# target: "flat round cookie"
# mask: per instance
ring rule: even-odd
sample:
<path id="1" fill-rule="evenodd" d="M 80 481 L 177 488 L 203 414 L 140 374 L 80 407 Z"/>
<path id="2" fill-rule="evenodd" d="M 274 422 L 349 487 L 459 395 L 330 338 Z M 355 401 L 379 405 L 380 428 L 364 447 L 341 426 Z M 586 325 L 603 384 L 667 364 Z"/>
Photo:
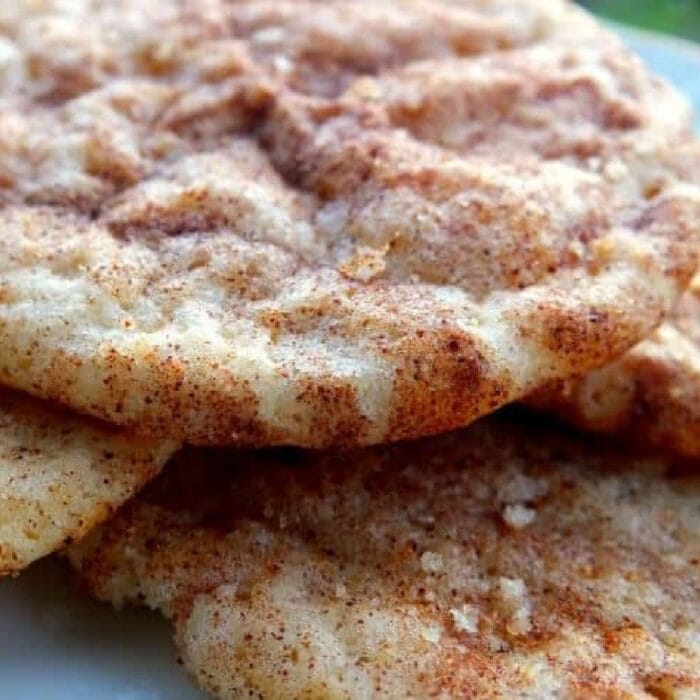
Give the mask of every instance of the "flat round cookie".
<path id="1" fill-rule="evenodd" d="M 358 445 L 418 436 L 458 427 L 553 380 L 604 365 L 647 335 L 670 309 L 696 269 L 700 193 L 678 165 L 690 143 L 690 111 L 685 102 L 585 14 L 565 2 L 393 0 L 371 8 L 361 2 L 53 2 L 48 1 L 0 8 L 0 220 L 4 243 L 0 258 L 0 381 L 129 428 L 200 444 Z"/>
<path id="2" fill-rule="evenodd" d="M 0 401 L 0 575 L 17 572 L 35 560 L 83 536 L 93 527 L 107 518 L 156 474 L 177 447 L 172 441 L 138 439 L 126 432 L 68 412 L 4 388 Z"/>
<path id="3" fill-rule="evenodd" d="M 652 334 L 617 361 L 582 378 L 561 381 L 539 391 L 529 399 L 531 405 L 548 410 L 583 429 L 619 434 L 637 444 L 643 444 L 691 457 L 700 456 L 700 277 L 696 277 L 671 317 Z"/>
<path id="4" fill-rule="evenodd" d="M 161 610 L 172 622 L 184 665 L 206 691 L 219 698 L 260 697 L 563 697 L 695 697 L 700 690 L 700 655 L 697 611 L 700 604 L 700 483 L 662 459 L 635 456 L 600 439 L 597 443 L 517 416 L 488 418 L 463 431 L 413 443 L 348 452 L 182 453 L 149 487 L 107 524 L 67 552 L 83 583 L 99 598 L 120 606 L 132 602 Z"/>

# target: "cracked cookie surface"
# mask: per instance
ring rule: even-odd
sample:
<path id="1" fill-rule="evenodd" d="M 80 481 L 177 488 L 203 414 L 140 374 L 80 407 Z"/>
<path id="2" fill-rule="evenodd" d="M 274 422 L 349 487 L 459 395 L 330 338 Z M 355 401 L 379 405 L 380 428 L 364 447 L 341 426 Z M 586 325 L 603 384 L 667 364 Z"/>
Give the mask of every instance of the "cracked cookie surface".
<path id="1" fill-rule="evenodd" d="M 615 362 L 578 379 L 563 380 L 540 390 L 528 400 L 532 405 L 547 410 L 583 429 L 618 434 L 637 444 L 644 444 L 689 457 L 700 457 L 700 277 L 696 277 L 672 314 L 656 331 Z"/>
<path id="2" fill-rule="evenodd" d="M 0 575 L 18 572 L 38 558 L 80 538 L 109 516 L 157 474 L 177 447 L 172 441 L 137 439 L 126 431 L 86 418 L 4 388 L 0 401 Z"/>
<path id="3" fill-rule="evenodd" d="M 198 444 L 349 446 L 420 436 L 461 426 L 545 384 L 604 364 L 644 338 L 672 306 L 696 268 L 700 195 L 679 164 L 690 141 L 690 111 L 683 100 L 586 15 L 564 2 L 394 0 L 371 8 L 360 2 L 62 2 L 40 1 L 0 7 L 0 227 L 0 381 L 121 425 Z"/>
<path id="4" fill-rule="evenodd" d="M 341 452 L 295 451 L 221 452 L 192 450 L 180 454 L 151 485 L 104 526 L 67 552 L 82 581 L 95 596 L 119 606 L 131 603 L 157 608 L 172 620 L 181 658 L 200 685 L 215 697 L 487 697 L 491 698 L 694 697 L 700 690 L 697 607 L 700 603 L 700 481 L 672 461 L 633 454 L 599 437 L 598 443 L 517 414 L 488 417 L 462 431 L 412 443 Z"/>

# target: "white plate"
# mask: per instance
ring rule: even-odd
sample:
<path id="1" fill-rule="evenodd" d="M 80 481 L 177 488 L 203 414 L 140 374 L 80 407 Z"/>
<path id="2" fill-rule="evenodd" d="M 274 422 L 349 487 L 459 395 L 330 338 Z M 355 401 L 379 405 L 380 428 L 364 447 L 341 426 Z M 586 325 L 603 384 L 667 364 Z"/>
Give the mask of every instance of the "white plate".
<path id="1" fill-rule="evenodd" d="M 46 561 L 36 564 L 18 578 L 0 580 L 0 700 L 201 700 L 202 696 L 193 686 L 177 662 L 167 623 L 158 616 L 143 610 L 130 610 L 118 613 L 110 608 L 84 599 L 71 590 L 68 577 L 58 561 Z M 700 116 L 700 50 L 695 45 L 646 33 L 624 29 L 620 31 L 632 47 L 641 54 L 654 69 L 675 82 L 694 100 Z"/>
<path id="2" fill-rule="evenodd" d="M 142 609 L 131 609 L 120 612 L 75 593 L 71 588 L 69 575 L 61 561 L 45 560 L 32 566 L 19 577 L 0 581 L 0 699 L 12 700 L 202 700 L 205 696 L 195 689 L 179 664 L 168 623 L 158 615 Z"/>
<path id="3" fill-rule="evenodd" d="M 696 131 L 700 133 L 700 46 L 692 42 L 665 36 L 642 30 L 626 28 L 615 24 L 614 28 L 624 39 L 629 46 L 644 58 L 647 63 L 658 73 L 677 85 L 692 101 L 696 110 L 696 118 L 695 123 Z"/>

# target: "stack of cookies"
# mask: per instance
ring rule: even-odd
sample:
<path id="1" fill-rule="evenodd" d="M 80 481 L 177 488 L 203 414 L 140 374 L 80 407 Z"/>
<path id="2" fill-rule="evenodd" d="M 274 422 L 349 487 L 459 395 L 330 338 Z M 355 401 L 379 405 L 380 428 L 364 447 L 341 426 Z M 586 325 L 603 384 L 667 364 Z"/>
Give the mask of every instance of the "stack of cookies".
<path id="1" fill-rule="evenodd" d="M 171 620 L 182 659 L 197 683 L 215 697 L 700 698 L 700 277 L 700 152 L 688 103 L 588 15 L 565 0 L 34 0 L 0 5 L 0 568 L 10 574 L 59 549 L 87 591 L 104 601 L 155 607 Z"/>

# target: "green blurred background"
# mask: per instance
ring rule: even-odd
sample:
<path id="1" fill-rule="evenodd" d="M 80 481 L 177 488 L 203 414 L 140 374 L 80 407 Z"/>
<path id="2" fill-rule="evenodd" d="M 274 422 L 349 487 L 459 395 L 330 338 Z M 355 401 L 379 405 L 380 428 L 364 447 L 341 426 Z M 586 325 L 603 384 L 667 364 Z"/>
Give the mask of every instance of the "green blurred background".
<path id="1" fill-rule="evenodd" d="M 679 35 L 700 43 L 700 0 L 581 0 L 581 4 L 597 14 L 612 20 L 649 29 Z"/>

